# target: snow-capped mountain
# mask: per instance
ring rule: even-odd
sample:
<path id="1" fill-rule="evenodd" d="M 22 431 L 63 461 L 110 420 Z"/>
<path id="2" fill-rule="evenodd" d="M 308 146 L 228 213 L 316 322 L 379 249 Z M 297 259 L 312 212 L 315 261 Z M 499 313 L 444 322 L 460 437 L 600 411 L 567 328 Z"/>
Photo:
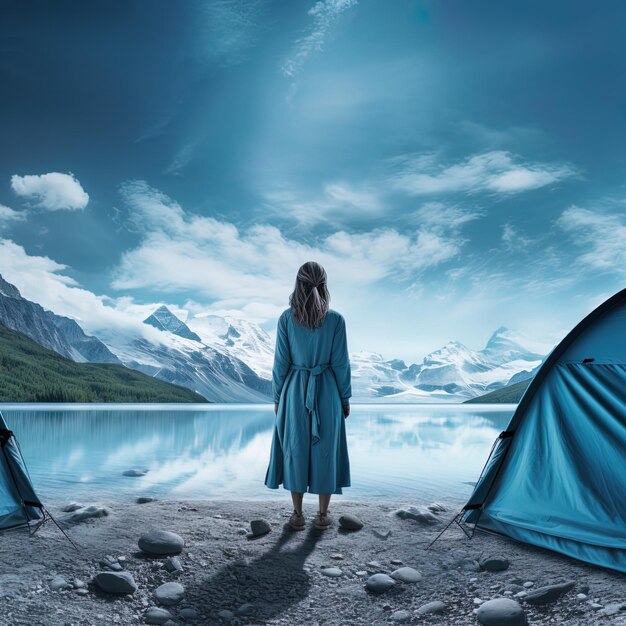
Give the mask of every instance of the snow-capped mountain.
<path id="1" fill-rule="evenodd" d="M 160 330 L 158 341 L 151 341 L 144 338 L 124 336 L 103 331 L 102 338 L 123 363 L 128 367 L 195 391 L 211 402 L 268 402 L 271 395 L 271 381 L 259 375 L 240 358 L 200 337 L 166 307 L 161 306 L 143 322 Z"/>
<path id="2" fill-rule="evenodd" d="M 353 370 L 353 401 L 371 402 L 375 400 L 401 402 L 457 402 L 471 398 L 532 376 L 542 361 L 542 356 L 524 347 L 523 341 L 507 328 L 501 327 L 491 337 L 483 350 L 472 351 L 459 342 L 453 341 L 426 356 L 420 364 L 405 365 L 402 361 L 385 359 L 376 353 L 358 353 L 350 356 Z"/>
<path id="3" fill-rule="evenodd" d="M 69 318 L 57 315 L 41 306 L 22 297 L 18 289 L 13 285 L 0 276 L 0 323 L 10 329 L 22 333 L 40 345 L 50 349 L 65 357 L 77 362 L 112 363 L 121 363 L 118 359 L 107 347 L 104 343 L 94 336 L 86 335 L 76 321 Z"/>
<path id="4" fill-rule="evenodd" d="M 187 339 L 191 339 L 197 341 L 201 341 L 200 337 L 195 333 L 190 330 L 188 326 L 168 309 L 167 306 L 163 305 L 147 318 L 143 320 L 145 324 L 148 324 L 160 330 L 166 331 Z"/>
<path id="5" fill-rule="evenodd" d="M 190 326 L 201 338 L 204 343 L 245 362 L 259 377 L 270 380 L 273 362 L 274 341 L 268 333 L 255 323 L 231 316 L 205 315 L 194 317 L 189 321 Z"/>

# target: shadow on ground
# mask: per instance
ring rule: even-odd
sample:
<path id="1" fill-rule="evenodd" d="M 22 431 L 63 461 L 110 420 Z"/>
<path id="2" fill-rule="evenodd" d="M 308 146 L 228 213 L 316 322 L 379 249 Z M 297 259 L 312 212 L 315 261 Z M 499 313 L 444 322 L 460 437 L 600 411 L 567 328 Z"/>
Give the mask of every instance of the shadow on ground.
<path id="1" fill-rule="evenodd" d="M 221 568 L 210 576 L 196 584 L 196 588 L 190 591 L 194 598 L 193 605 L 200 613 L 218 620 L 218 613 L 222 610 L 230 610 L 236 615 L 263 621 L 271 619 L 286 611 L 294 604 L 307 597 L 311 586 L 310 577 L 303 568 L 307 558 L 313 551 L 323 532 L 310 527 L 306 534 L 294 531 L 286 525 L 275 544 L 261 556 L 251 560 L 238 559 Z M 293 548 L 286 548 L 289 541 L 298 543 Z"/>

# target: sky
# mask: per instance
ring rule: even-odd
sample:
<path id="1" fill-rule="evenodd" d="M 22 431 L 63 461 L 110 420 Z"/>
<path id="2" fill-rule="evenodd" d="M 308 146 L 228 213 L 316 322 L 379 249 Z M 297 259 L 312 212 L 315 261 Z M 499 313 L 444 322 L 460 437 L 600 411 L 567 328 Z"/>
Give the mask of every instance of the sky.
<path id="1" fill-rule="evenodd" d="M 624 285 L 626 274 L 626 82 L 625 3 L 608 1 L 601 12 L 578 0 L 512 3 L 479 0 L 469 3 L 427 0 L 212 0 L 203 2 L 151 0 L 23 1 L 0 8 L 0 273 L 30 299 L 79 321 L 89 333 L 105 328 L 140 333 L 144 316 L 165 303 L 184 318 L 213 312 L 246 317 L 273 332 L 301 264 L 314 259 L 326 267 L 332 306 L 346 317 L 350 351 L 368 350 L 414 362 L 453 339 L 480 350 L 494 330 L 504 324 L 549 350 L 582 316 Z"/>

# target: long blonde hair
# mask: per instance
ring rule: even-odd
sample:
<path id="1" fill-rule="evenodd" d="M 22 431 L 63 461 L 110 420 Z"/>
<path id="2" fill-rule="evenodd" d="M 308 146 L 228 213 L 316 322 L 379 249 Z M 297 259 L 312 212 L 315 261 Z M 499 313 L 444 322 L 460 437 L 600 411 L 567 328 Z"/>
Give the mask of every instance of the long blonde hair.
<path id="1" fill-rule="evenodd" d="M 315 261 L 309 261 L 302 265 L 298 271 L 293 292 L 289 297 L 289 301 L 294 319 L 304 325 L 313 329 L 318 328 L 322 324 L 329 309 L 330 295 L 327 286 L 327 274 L 323 267 Z"/>

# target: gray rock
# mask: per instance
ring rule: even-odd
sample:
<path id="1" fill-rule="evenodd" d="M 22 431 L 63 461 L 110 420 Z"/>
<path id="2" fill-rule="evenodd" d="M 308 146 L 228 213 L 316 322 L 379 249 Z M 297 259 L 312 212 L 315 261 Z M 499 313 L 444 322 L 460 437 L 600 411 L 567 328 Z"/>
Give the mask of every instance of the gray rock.
<path id="1" fill-rule="evenodd" d="M 391 618 L 393 621 L 402 623 L 408 621 L 411 617 L 411 613 L 406 610 L 397 610 L 392 613 Z"/>
<path id="2" fill-rule="evenodd" d="M 165 561 L 164 566 L 167 571 L 171 573 L 179 573 L 183 571 L 182 565 L 177 557 L 170 557 Z"/>
<path id="3" fill-rule="evenodd" d="M 189 608 L 184 608 L 179 611 L 179 614 L 182 619 L 186 621 L 193 621 L 199 617 L 199 613 L 195 608 L 187 607 Z"/>
<path id="4" fill-rule="evenodd" d="M 394 514 L 401 519 L 410 519 L 424 524 L 431 525 L 440 521 L 427 507 L 416 507 L 411 505 L 406 507 L 401 508 L 395 511 Z"/>
<path id="5" fill-rule="evenodd" d="M 398 558 L 394 559 L 391 559 L 390 563 L 396 565 L 402 565 L 403 563 L 404 562 L 400 559 L 396 559 Z"/>
<path id="6" fill-rule="evenodd" d="M 361 530 L 364 526 L 363 522 L 355 516 L 347 514 L 345 514 L 339 517 L 339 523 L 340 527 L 346 530 L 355 531 Z"/>
<path id="7" fill-rule="evenodd" d="M 254 610 L 254 605 L 250 603 L 244 603 L 244 604 L 238 607 L 235 611 L 237 615 L 246 615 L 252 613 Z"/>
<path id="8" fill-rule="evenodd" d="M 379 594 L 386 592 L 395 585 L 394 579 L 387 575 L 382 573 L 378 573 L 370 576 L 365 583 L 366 589 L 372 593 Z"/>
<path id="9" fill-rule="evenodd" d="M 154 596 L 160 604 L 167 606 L 172 606 L 180 603 L 184 599 L 185 590 L 183 586 L 176 582 L 169 582 L 161 585 L 154 591 Z"/>
<path id="10" fill-rule="evenodd" d="M 525 581 L 527 582 L 523 582 L 523 587 L 526 588 L 530 588 L 534 586 L 534 582 L 530 581 Z"/>
<path id="11" fill-rule="evenodd" d="M 76 502 L 70 502 L 64 507 L 62 509 L 63 512 L 73 512 L 77 510 L 78 509 L 83 508 L 83 505 Z"/>
<path id="12" fill-rule="evenodd" d="M 130 469 L 123 472 L 124 477 L 125 476 L 132 477 L 139 477 L 144 476 L 147 474 L 148 470 L 134 469 Z"/>
<path id="13" fill-rule="evenodd" d="M 374 560 L 367 563 L 368 568 L 375 569 L 382 569 L 382 565 L 379 561 L 375 560 Z"/>
<path id="14" fill-rule="evenodd" d="M 334 560 L 342 560 L 344 559 L 344 555 L 340 553 L 335 553 L 330 555 L 330 558 Z"/>
<path id="15" fill-rule="evenodd" d="M 602 610 L 598 611 L 599 614 L 608 616 L 612 616 L 626 609 L 626 603 L 612 603 L 604 606 Z"/>
<path id="16" fill-rule="evenodd" d="M 153 497 L 145 496 L 140 496 L 136 498 L 136 503 L 141 504 L 157 501 L 157 499 Z"/>
<path id="17" fill-rule="evenodd" d="M 535 589 L 529 590 L 524 598 L 525 601 L 533 605 L 544 605 L 555 601 L 570 590 L 574 588 L 575 584 L 572 580 L 567 582 L 541 587 Z"/>
<path id="18" fill-rule="evenodd" d="M 107 571 L 103 571 L 94 576 L 93 581 L 96 586 L 104 592 L 114 594 L 132 594 L 138 589 L 131 573 L 126 571 L 119 572 Z"/>
<path id="19" fill-rule="evenodd" d="M 75 589 L 75 594 L 78 595 L 88 595 L 89 593 L 88 589 L 84 588 L 77 588 L 79 589 Z"/>
<path id="20" fill-rule="evenodd" d="M 321 570 L 321 573 L 325 576 L 332 577 L 337 578 L 335 577 L 340 577 L 343 573 L 341 569 L 337 567 L 326 567 Z"/>
<path id="21" fill-rule="evenodd" d="M 391 529 L 385 529 L 381 530 L 375 529 L 373 531 L 374 535 L 378 537 L 380 539 L 386 540 L 391 534 Z"/>
<path id="22" fill-rule="evenodd" d="M 481 570 L 494 572 L 498 571 L 502 571 L 507 570 L 510 564 L 509 560 L 503 557 L 499 556 L 494 556 L 482 559 L 479 564 Z"/>
<path id="23" fill-rule="evenodd" d="M 113 571 L 121 571 L 124 569 L 119 562 L 111 556 L 109 554 L 99 561 L 100 565 Z"/>
<path id="24" fill-rule="evenodd" d="M 162 626 L 169 620 L 173 617 L 171 613 L 165 609 L 157 607 L 150 607 L 144 615 L 145 622 L 149 624 Z"/>
<path id="25" fill-rule="evenodd" d="M 57 591 L 64 590 L 72 588 L 72 586 L 64 577 L 60 576 L 55 576 L 50 583 L 50 587 L 53 591 Z"/>
<path id="26" fill-rule="evenodd" d="M 413 568 L 409 567 L 401 567 L 392 572 L 390 576 L 394 579 L 401 582 L 408 583 L 414 583 L 419 582 L 422 578 L 421 573 Z"/>
<path id="27" fill-rule="evenodd" d="M 182 550 L 184 546 L 184 540 L 177 534 L 169 531 L 159 530 L 150 530 L 139 538 L 138 543 L 139 548 L 144 552 L 155 555 L 166 555 L 179 554 Z"/>
<path id="28" fill-rule="evenodd" d="M 72 512 L 61 520 L 64 526 L 73 525 L 88 520 L 88 519 L 105 517 L 110 514 L 110 510 L 106 507 L 99 506 L 94 504 L 77 509 Z"/>
<path id="29" fill-rule="evenodd" d="M 72 586 L 76 589 L 82 588 L 86 587 L 86 585 L 82 580 L 75 578 L 72 582 Z"/>
<path id="30" fill-rule="evenodd" d="M 251 520 L 250 525 L 251 531 L 250 535 L 254 537 L 265 535 L 271 531 L 271 526 L 266 520 L 262 519 Z"/>
<path id="31" fill-rule="evenodd" d="M 218 611 L 218 616 L 223 619 L 227 620 L 231 620 L 234 618 L 234 614 L 232 611 L 225 609 Z"/>
<path id="32" fill-rule="evenodd" d="M 417 615 L 434 614 L 439 614 L 446 610 L 447 606 L 444 602 L 440 601 L 433 601 L 420 606 L 417 610 Z"/>
<path id="33" fill-rule="evenodd" d="M 521 606 L 516 601 L 506 598 L 497 598 L 483 603 L 476 611 L 476 615 L 480 623 L 484 626 L 526 626 L 527 622 L 525 614 Z"/>

